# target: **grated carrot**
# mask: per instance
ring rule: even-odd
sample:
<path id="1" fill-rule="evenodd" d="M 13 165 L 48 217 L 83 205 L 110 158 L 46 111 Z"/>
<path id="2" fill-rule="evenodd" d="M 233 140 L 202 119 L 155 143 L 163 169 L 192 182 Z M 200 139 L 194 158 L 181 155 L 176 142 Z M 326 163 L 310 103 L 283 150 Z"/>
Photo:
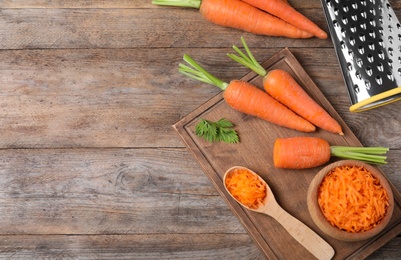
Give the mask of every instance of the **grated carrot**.
<path id="1" fill-rule="evenodd" d="M 263 205 L 263 202 L 267 194 L 266 187 L 262 181 L 256 176 L 250 172 L 246 169 L 235 169 L 227 175 L 225 180 L 225 184 L 229 192 L 240 202 L 249 208 L 256 209 Z"/>
<path id="2" fill-rule="evenodd" d="M 378 179 L 371 174 L 366 168 L 353 165 L 347 166 L 338 166 L 331 170 L 324 178 L 319 188 L 318 195 L 318 203 L 324 216 L 332 225 L 348 232 L 354 233 L 367 231 L 375 227 L 384 217 L 387 211 L 389 204 L 389 198 L 387 193 Z"/>

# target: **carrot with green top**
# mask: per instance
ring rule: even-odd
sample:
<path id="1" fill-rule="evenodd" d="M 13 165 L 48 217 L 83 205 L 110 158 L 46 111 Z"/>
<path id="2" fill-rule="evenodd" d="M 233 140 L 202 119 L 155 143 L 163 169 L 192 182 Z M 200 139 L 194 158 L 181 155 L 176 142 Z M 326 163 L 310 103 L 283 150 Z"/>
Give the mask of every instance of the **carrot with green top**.
<path id="1" fill-rule="evenodd" d="M 302 117 L 316 126 L 333 133 L 343 134 L 341 125 L 332 117 L 304 91 L 304 90 L 289 73 L 283 70 L 279 69 L 272 70 L 268 72 L 258 63 L 252 54 L 243 38 L 241 38 L 244 47 L 247 53 L 247 55 L 241 51 L 238 47 L 234 46 L 232 47 L 240 55 L 228 54 L 229 57 L 247 67 L 251 69 L 258 74 L 263 77 L 263 83 L 265 91 L 277 100 Z"/>
<path id="2" fill-rule="evenodd" d="M 241 0 L 251 5 L 267 12 L 279 18 L 280 18 L 286 22 L 295 26 L 314 35 L 319 38 L 323 39 L 327 39 L 327 33 L 320 28 L 313 22 L 302 14 L 296 10 L 290 5 L 282 0 Z"/>
<path id="3" fill-rule="evenodd" d="M 240 0 L 153 0 L 151 4 L 171 6 L 186 7 L 199 9 L 200 12 L 205 19 L 217 25 L 243 30 L 255 34 L 270 36 L 281 36 L 291 38 L 310 38 L 314 36 L 310 33 L 306 32 L 278 18 Z"/>
<path id="4" fill-rule="evenodd" d="M 219 87 L 223 91 L 223 98 L 229 106 L 240 112 L 257 117 L 278 125 L 304 132 L 311 132 L 315 131 L 315 126 L 302 118 L 277 101 L 262 90 L 246 81 L 238 80 L 233 80 L 227 83 L 215 77 L 204 69 L 189 56 L 185 54 L 183 58 L 190 66 L 183 64 L 179 64 L 179 71 L 185 75 L 197 80 Z"/>
<path id="5" fill-rule="evenodd" d="M 382 156 L 390 149 L 383 147 L 359 147 L 337 146 L 332 146 L 324 139 L 316 137 L 291 137 L 289 138 L 280 138 L 276 139 L 273 149 L 273 160 L 275 168 L 298 169 L 303 169 L 316 167 L 324 164 L 328 162 L 332 156 L 347 159 L 353 159 L 375 164 L 385 164 L 386 156 Z"/>

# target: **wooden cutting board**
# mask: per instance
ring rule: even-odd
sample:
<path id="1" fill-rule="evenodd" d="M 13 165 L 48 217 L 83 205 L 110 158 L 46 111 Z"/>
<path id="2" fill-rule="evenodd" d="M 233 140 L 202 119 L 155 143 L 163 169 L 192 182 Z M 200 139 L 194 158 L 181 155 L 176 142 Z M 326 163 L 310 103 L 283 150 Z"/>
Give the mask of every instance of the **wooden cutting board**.
<path id="1" fill-rule="evenodd" d="M 243 114 L 230 108 L 224 101 L 221 92 L 183 118 L 173 126 L 213 184 L 260 248 L 268 259 L 314 259 L 312 255 L 292 238 L 282 226 L 273 219 L 265 215 L 244 209 L 227 194 L 223 185 L 222 178 L 225 171 L 235 165 L 245 166 L 260 174 L 264 180 L 268 182 L 279 204 L 288 212 L 311 228 L 327 241 L 336 251 L 334 259 L 358 259 L 366 257 L 382 246 L 401 232 L 401 195 L 390 182 L 393 189 L 395 203 L 395 207 L 392 219 L 387 228 L 381 234 L 368 240 L 357 242 L 343 242 L 330 237 L 321 232 L 313 222 L 308 212 L 306 196 L 309 185 L 315 175 L 323 166 L 311 169 L 299 170 L 277 169 L 273 167 L 272 154 L 273 144 L 276 138 L 282 137 L 305 136 L 316 136 L 327 140 L 332 145 L 363 146 L 327 100 L 293 55 L 289 49 L 285 48 L 262 64 L 267 70 L 279 68 L 288 71 L 314 100 L 322 106 L 342 125 L 344 136 L 330 133 L 320 129 L 313 133 L 304 133 L 274 125 L 258 118 Z M 240 143 L 236 144 L 218 143 L 209 143 L 195 135 L 195 127 L 200 118 L 216 121 L 224 117 L 233 122 L 240 138 Z M 262 88 L 262 78 L 253 72 L 245 75 L 242 79 Z M 331 162 L 337 159 L 332 158 Z"/>

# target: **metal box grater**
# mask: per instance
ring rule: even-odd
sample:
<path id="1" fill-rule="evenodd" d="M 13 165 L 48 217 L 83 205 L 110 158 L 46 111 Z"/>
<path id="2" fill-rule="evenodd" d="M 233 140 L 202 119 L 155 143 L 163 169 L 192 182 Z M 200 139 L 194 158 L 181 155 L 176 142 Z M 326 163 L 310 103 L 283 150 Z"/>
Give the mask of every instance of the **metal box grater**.
<path id="1" fill-rule="evenodd" d="M 393 102 L 401 99 L 401 25 L 395 13 L 390 4 L 387 0 L 322 0 L 322 5 L 336 53 L 340 64 L 349 95 L 351 104 L 350 109 L 351 112 L 360 112 Z"/>

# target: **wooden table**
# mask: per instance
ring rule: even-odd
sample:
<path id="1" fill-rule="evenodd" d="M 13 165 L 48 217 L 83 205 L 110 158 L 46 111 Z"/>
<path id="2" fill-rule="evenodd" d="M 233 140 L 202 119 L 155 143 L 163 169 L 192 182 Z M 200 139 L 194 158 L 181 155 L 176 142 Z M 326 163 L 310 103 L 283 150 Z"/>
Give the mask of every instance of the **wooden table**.
<path id="1" fill-rule="evenodd" d="M 184 53 L 190 54 L 198 60 L 210 71 L 225 80 L 240 78 L 250 71 L 229 60 L 226 56 L 232 44 L 240 45 L 240 37 L 244 36 L 259 61 L 264 61 L 285 47 L 291 50 L 307 72 L 362 143 L 367 146 L 386 146 L 391 148 L 386 166 L 380 166 L 397 189 L 401 191 L 401 115 L 401 102 L 363 113 L 349 113 L 349 101 L 331 39 L 324 40 L 316 39 L 299 40 L 258 36 L 214 25 L 202 19 L 197 10 L 154 6 L 148 1 L 115 0 L 111 1 L 57 0 L 53 1 L 15 0 L 2 0 L 0 4 L 0 201 L 0 259 L 7 259 L 158 259 L 162 258 L 221 259 L 263 259 L 263 255 L 237 219 L 233 214 L 172 128 L 173 124 L 218 93 L 219 89 L 191 80 L 178 73 L 177 68 Z M 293 6 L 327 30 L 319 0 L 290 1 Z M 401 235 L 371 255 L 369 259 L 400 259 Z M 397 15 L 401 19 L 401 1 L 391 1 Z"/>

